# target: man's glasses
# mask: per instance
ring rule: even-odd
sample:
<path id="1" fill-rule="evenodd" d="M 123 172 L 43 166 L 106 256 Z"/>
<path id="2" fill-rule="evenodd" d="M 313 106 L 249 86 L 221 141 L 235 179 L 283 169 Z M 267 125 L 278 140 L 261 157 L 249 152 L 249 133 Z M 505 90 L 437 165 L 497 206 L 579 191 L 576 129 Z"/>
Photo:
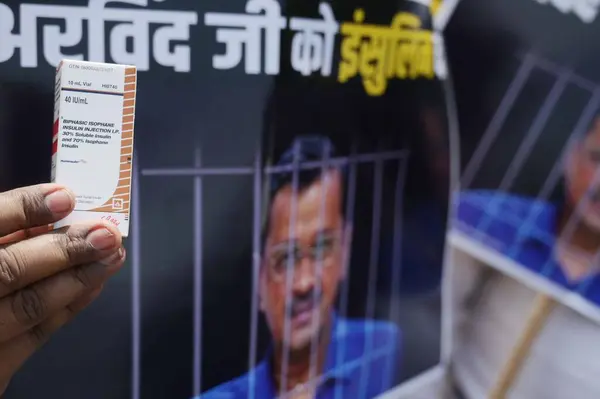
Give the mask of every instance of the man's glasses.
<path id="1" fill-rule="evenodd" d="M 303 249 L 297 242 L 286 242 L 279 244 L 269 251 L 267 258 L 267 266 L 271 277 L 278 281 L 285 280 L 288 268 L 296 268 L 306 256 L 313 264 L 317 264 L 321 260 L 323 268 L 329 267 L 334 254 L 339 248 L 341 244 L 341 234 L 328 233 L 320 236 L 312 246 Z"/>

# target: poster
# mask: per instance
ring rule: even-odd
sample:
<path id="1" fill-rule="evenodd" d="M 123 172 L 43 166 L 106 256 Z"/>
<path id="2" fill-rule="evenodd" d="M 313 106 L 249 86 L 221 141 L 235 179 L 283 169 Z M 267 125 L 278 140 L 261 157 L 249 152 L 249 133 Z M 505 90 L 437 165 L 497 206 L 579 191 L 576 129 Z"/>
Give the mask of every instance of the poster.
<path id="1" fill-rule="evenodd" d="M 136 64 L 139 70 L 131 234 L 128 242 L 129 263 L 92 308 L 49 343 L 13 381 L 6 397 L 28 397 L 49 393 L 60 398 L 119 398 L 274 397 L 280 393 L 323 398 L 371 398 L 391 391 L 441 364 L 443 259 L 451 173 L 450 136 L 444 83 L 447 75 L 442 37 L 433 31 L 429 7 L 421 2 L 337 2 L 256 0 L 206 1 L 4 1 L 0 3 L 0 89 L 3 99 L 21 99 L 4 118 L 12 128 L 5 139 L 24 152 L 30 139 L 45 143 L 47 121 L 51 121 L 53 69 L 61 57 Z M 50 146 L 49 141 L 26 171 L 6 174 L 7 186 L 47 180 Z M 20 123 L 24 106 L 38 107 L 37 117 Z M 384 37 L 394 41 L 393 56 L 384 57 Z M 24 161 L 15 156 L 6 163 L 20 171 Z"/>
<path id="2" fill-rule="evenodd" d="M 598 274 L 599 227 L 598 222 L 598 169 L 597 146 L 600 135 L 600 96 L 597 58 L 591 54 L 598 33 L 597 2 L 518 1 L 479 3 L 466 0 L 460 2 L 446 31 L 450 64 L 461 64 L 453 73 L 461 131 L 461 192 L 457 194 L 451 232 L 460 248 L 478 260 L 478 276 L 471 281 L 472 288 L 461 303 L 464 322 L 457 331 L 458 344 L 454 377 L 463 397 L 476 399 L 490 394 L 536 309 L 536 298 L 545 295 L 556 305 L 535 336 L 510 392 L 510 397 L 591 398 L 598 396 L 599 388 L 593 379 L 576 371 L 583 368 L 593 375 L 598 369 L 595 352 L 588 343 L 599 337 L 600 278 Z M 459 271 L 468 281 L 469 258 L 457 258 Z"/>
<path id="3" fill-rule="evenodd" d="M 482 76 L 492 74 L 498 79 L 493 86 L 488 80 L 483 102 L 479 107 L 482 112 L 471 110 L 473 117 L 464 117 L 462 189 L 456 227 L 474 239 L 497 250 L 528 270 L 569 291 L 574 291 L 595 306 L 600 305 L 600 281 L 591 267 L 596 250 L 593 237 L 600 226 L 596 208 L 596 144 L 600 138 L 600 122 L 597 118 L 600 100 L 591 58 L 576 50 L 567 51 L 567 42 L 581 36 L 593 34 L 593 27 L 587 17 L 576 14 L 565 16 L 534 1 L 522 6 L 523 13 L 546 16 L 539 22 L 545 26 L 558 21 L 564 22 L 566 35 L 563 51 L 558 51 L 546 35 L 527 33 L 517 20 L 504 29 L 513 29 L 516 40 L 512 44 L 510 37 L 491 27 L 482 31 L 486 41 L 500 43 L 472 60 Z M 486 13 L 481 18 L 489 18 L 499 26 L 503 18 Z M 493 60 L 505 59 L 490 70 Z M 461 7 L 470 8 L 466 1 Z"/>

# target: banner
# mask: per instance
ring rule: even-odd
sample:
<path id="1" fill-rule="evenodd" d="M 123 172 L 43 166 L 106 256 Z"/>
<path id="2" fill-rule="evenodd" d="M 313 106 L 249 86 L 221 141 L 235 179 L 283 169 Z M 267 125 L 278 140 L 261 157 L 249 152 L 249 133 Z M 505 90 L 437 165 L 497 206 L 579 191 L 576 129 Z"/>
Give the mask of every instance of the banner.
<path id="1" fill-rule="evenodd" d="M 0 111 L 0 140 L 12 149 L 1 174 L 6 188 L 49 180 L 54 66 L 63 58 L 132 64 L 138 67 L 132 220 L 126 269 L 108 284 L 100 300 L 56 337 L 15 377 L 6 397 L 115 398 L 266 398 L 270 397 L 369 398 L 401 390 L 405 383 L 442 364 L 442 268 L 451 177 L 450 134 L 445 84 L 447 74 L 442 36 L 434 30 L 428 2 L 231 0 L 227 1 L 14 1 L 0 1 L 0 98 L 10 106 Z"/>
<path id="2" fill-rule="evenodd" d="M 553 398 L 596 398 L 600 392 L 598 384 L 580 373 L 583 363 L 591 376 L 597 369 L 596 358 L 588 343 L 600 337 L 600 278 L 598 274 L 599 225 L 597 144 L 600 140 L 598 59 L 592 54 L 598 30 L 597 15 L 599 3 L 595 1 L 493 1 L 485 4 L 464 0 L 459 5 L 446 31 L 450 63 L 461 67 L 453 71 L 461 131 L 461 191 L 455 198 L 457 208 L 452 223 L 452 241 L 462 254 L 457 260 L 455 272 L 464 277 L 463 283 L 471 286 L 457 312 L 462 315 L 462 325 L 456 332 L 457 343 L 455 378 L 460 391 L 467 398 L 515 396 Z M 477 277 L 470 275 L 477 268 Z"/>

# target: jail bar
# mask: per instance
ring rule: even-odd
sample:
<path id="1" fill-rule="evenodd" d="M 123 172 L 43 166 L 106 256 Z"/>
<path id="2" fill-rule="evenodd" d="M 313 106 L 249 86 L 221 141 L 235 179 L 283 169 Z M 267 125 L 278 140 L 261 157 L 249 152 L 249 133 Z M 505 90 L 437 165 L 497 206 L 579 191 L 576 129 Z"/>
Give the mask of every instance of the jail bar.
<path id="1" fill-rule="evenodd" d="M 392 258 L 391 297 L 395 293 L 399 293 L 400 284 L 402 276 L 401 270 L 402 260 L 402 237 L 403 223 L 404 201 L 403 195 L 405 182 L 406 168 L 406 160 L 399 160 L 394 197 L 394 220 L 392 254 Z M 392 373 L 396 365 L 392 364 L 392 358 L 388 357 L 386 362 L 385 371 L 382 377 L 384 386 L 393 378 Z M 393 321 L 394 317 L 398 315 L 398 299 L 391 298 L 389 319 Z"/>
<path id="2" fill-rule="evenodd" d="M 381 224 L 381 215 L 383 183 L 383 161 L 377 161 L 375 165 L 374 176 L 374 184 L 371 243 L 369 265 L 369 271 L 366 310 L 366 319 L 370 320 L 374 319 L 375 306 L 376 300 L 376 290 L 379 255 Z M 368 362 L 363 362 L 361 372 L 361 378 L 359 388 L 359 397 L 362 398 L 366 397 L 366 384 L 370 377 L 369 374 Z M 365 353 L 370 353 L 372 345 L 372 331 L 366 331 L 365 338 Z"/>
<path id="3" fill-rule="evenodd" d="M 461 181 L 462 188 L 469 187 L 472 182 L 491 146 L 497 137 L 516 100 L 528 79 L 534 67 L 534 56 L 527 54 L 513 80 L 510 84 L 490 123 L 484 133 L 463 174 Z"/>
<path id="4" fill-rule="evenodd" d="M 194 176 L 194 232 L 193 236 L 194 244 L 194 325 L 194 363 L 193 370 L 194 374 L 193 379 L 194 397 L 199 396 L 201 392 L 202 364 L 202 252 L 203 248 L 202 237 L 202 176 Z M 201 168 L 201 147 L 196 147 L 194 163 L 195 168 Z"/>
<path id="5" fill-rule="evenodd" d="M 137 161 L 137 156 L 133 158 L 133 171 L 131 213 L 130 217 L 132 234 L 131 241 L 131 248 L 132 286 L 131 292 L 132 306 L 132 395 L 132 399 L 140 399 L 140 387 L 141 361 L 140 357 L 141 325 L 140 276 L 141 264 L 141 244 L 140 211 L 139 198 L 140 194 L 139 185 L 139 167 Z"/>
<path id="6" fill-rule="evenodd" d="M 593 119 L 600 105 L 600 87 L 597 87 L 582 113 L 560 157 L 554 165 L 538 194 L 537 199 L 547 200 L 559 181 L 563 173 L 564 160 L 568 152 L 572 147 L 573 142 L 582 137 Z M 529 214 L 522 225 L 522 228 L 527 231 L 537 219 L 542 209 L 540 206 L 536 211 Z M 516 256 L 521 247 L 514 242 L 508 252 L 510 257 Z"/>
<path id="7" fill-rule="evenodd" d="M 560 76 L 564 70 L 564 67 L 560 66 L 557 64 L 547 59 L 543 58 L 537 58 L 536 65 L 541 69 L 547 72 L 555 75 Z M 568 77 L 569 82 L 584 90 L 592 92 L 596 89 L 596 84 L 591 81 L 584 78 L 575 74 L 573 74 Z"/>
<path id="8" fill-rule="evenodd" d="M 253 175 L 254 183 L 253 262 L 253 296 L 249 364 L 249 369 L 253 370 L 256 363 L 258 311 L 256 295 L 258 290 L 258 274 L 261 258 L 260 238 L 261 212 L 261 204 L 262 177 L 264 172 L 267 178 L 271 175 L 286 172 L 293 172 L 292 222 L 289 229 L 293 227 L 297 212 L 298 176 L 299 171 L 327 167 L 349 165 L 350 169 L 348 181 L 346 211 L 348 225 L 353 224 L 358 164 L 377 162 L 382 165 L 386 161 L 404 161 L 410 152 L 405 150 L 356 155 L 356 145 L 353 145 L 352 156 L 333 158 L 324 161 L 306 162 L 302 163 L 298 162 L 298 154 L 296 149 L 293 166 L 262 167 L 261 153 L 256 156 L 254 167 L 214 168 L 202 168 L 199 149 L 196 150 L 194 167 L 168 169 L 147 168 L 142 170 L 134 166 L 134 176 L 158 177 L 173 176 L 187 176 L 194 177 L 194 359 L 194 396 L 201 395 L 202 357 L 202 216 L 202 177 L 211 175 L 218 176 Z M 134 311 L 138 316 L 134 318 L 134 372 L 132 394 L 134 399 L 140 399 L 140 374 L 141 366 L 139 354 L 139 344 L 141 336 L 140 324 L 139 277 L 140 243 L 139 182 L 134 178 L 133 188 L 135 196 L 132 203 L 133 212 L 137 216 L 131 225 L 135 235 L 132 239 L 133 245 L 133 258 L 137 259 L 136 274 L 134 278 L 132 295 L 137 298 L 134 302 Z M 343 262 L 347 275 L 341 286 L 339 314 L 343 317 L 347 314 L 349 287 L 349 274 L 350 252 L 346 251 Z M 291 287 L 289 279 L 295 269 L 288 267 L 286 279 L 286 302 L 290 300 Z M 286 311 L 284 339 L 289 341 L 290 330 L 289 321 L 289 307 Z M 336 363 L 339 365 L 344 359 L 345 344 L 343 340 L 337 353 Z M 283 378 L 287 373 L 287 364 L 289 360 L 289 353 L 285 351 L 281 374 Z M 250 396 L 255 398 L 255 380 L 252 371 L 250 377 Z M 343 386 L 336 387 L 336 398 L 343 398 Z M 285 385 L 286 379 L 282 378 L 282 392 L 288 391 Z M 351 237 L 345 230 L 344 239 L 353 242 Z M 367 354 L 366 359 L 373 358 Z"/>
<path id="9" fill-rule="evenodd" d="M 539 138 L 553 110 L 565 89 L 571 71 L 564 71 L 552 88 L 549 94 L 535 118 L 530 128 L 527 132 L 524 139 L 520 145 L 507 170 L 500 184 L 500 189 L 507 189 L 515 179 L 517 175 L 522 169 L 522 167 L 527 157 L 531 153 L 531 149 Z"/>
<path id="10" fill-rule="evenodd" d="M 326 200 L 330 185 L 326 173 L 329 166 L 328 162 L 330 158 L 329 153 L 331 149 L 328 141 L 323 149 L 321 172 L 321 178 L 324 188 L 321 198 L 318 218 L 319 220 L 319 231 L 323 231 L 326 205 Z M 316 369 L 317 365 L 318 343 L 317 341 L 318 335 L 315 335 L 311 341 L 311 352 L 309 370 L 309 382 L 314 381 L 317 376 Z M 319 253 L 316 260 L 316 278 L 319 283 L 317 287 L 313 291 L 313 297 L 314 303 L 317 303 L 318 295 L 322 294 L 320 281 L 321 283 L 323 266 L 323 257 L 322 248 L 319 248 Z M 317 310 L 313 315 L 311 322 L 318 327 L 320 315 Z"/>
<path id="11" fill-rule="evenodd" d="M 258 327 L 258 298 L 261 252 L 261 225 L 262 219 L 261 215 L 262 205 L 261 197 L 262 189 L 262 154 L 260 142 L 256 151 L 254 170 L 254 193 L 252 237 L 253 237 L 252 247 L 253 265 L 251 312 L 250 340 L 249 344 L 250 348 L 248 368 L 249 372 L 249 399 L 255 399 L 255 370 L 257 353 Z"/>
<path id="12" fill-rule="evenodd" d="M 566 86 L 570 72 L 566 71 L 555 83 L 539 111 L 534 119 L 530 128 L 527 132 L 515 155 L 509 165 L 498 188 L 499 191 L 504 191 L 512 184 L 523 165 L 533 146 L 541 134 L 549 118 L 551 113 L 563 92 Z M 484 235 L 492 220 L 491 218 L 484 218 L 477 224 L 475 235 L 479 237 Z M 502 198 L 494 197 L 490 201 L 485 208 L 485 212 L 497 209 L 502 202 Z"/>
<path id="13" fill-rule="evenodd" d="M 150 168 L 142 170 L 142 176 L 220 176 L 251 175 L 255 172 L 253 167 L 235 167 L 229 168 L 226 167 L 222 168 Z M 344 166 L 351 162 L 364 163 L 371 163 L 377 161 L 381 161 L 394 160 L 404 156 L 408 155 L 408 151 L 391 151 L 378 153 L 358 155 L 351 160 L 347 157 L 341 157 L 331 158 L 327 163 L 332 166 Z M 274 174 L 293 171 L 293 166 L 283 166 L 265 167 L 264 170 L 266 174 Z M 321 168 L 322 162 L 318 161 L 313 161 L 309 162 L 301 162 L 298 169 L 307 170 Z"/>
<path id="14" fill-rule="evenodd" d="M 280 395 L 287 393 L 287 377 L 289 357 L 290 323 L 290 295 L 292 287 L 294 268 L 292 263 L 294 259 L 288 256 L 286 274 L 286 283 L 285 290 L 286 294 L 285 303 L 285 312 L 283 346 L 284 347 L 283 358 L 281 367 L 280 382 Z M 293 162 L 292 193 L 290 222 L 288 236 L 291 237 L 294 235 L 294 228 L 296 224 L 297 210 L 297 200 L 299 189 L 299 171 L 300 145 L 295 141 L 293 151 Z M 292 253 L 292 239 L 288 244 L 288 253 Z"/>
<path id="15" fill-rule="evenodd" d="M 354 219 L 356 192 L 356 187 L 358 162 L 350 162 L 349 172 L 347 182 L 346 214 L 347 222 L 344 231 L 344 240 L 347 246 L 353 244 L 353 230 L 348 227 L 353 225 Z M 345 269 L 345 278 L 342 283 L 341 290 L 339 295 L 340 299 L 340 306 L 339 313 L 342 318 L 346 317 L 348 305 L 350 273 L 351 250 L 345 250 L 343 256 L 342 265 Z M 342 340 L 336 354 L 336 367 L 343 363 L 345 354 L 345 340 Z M 337 384 L 335 388 L 335 399 L 344 399 L 343 384 Z M 352 161 L 357 155 L 357 140 L 354 136 L 350 158 Z M 348 235 L 349 231 L 352 235 Z"/>

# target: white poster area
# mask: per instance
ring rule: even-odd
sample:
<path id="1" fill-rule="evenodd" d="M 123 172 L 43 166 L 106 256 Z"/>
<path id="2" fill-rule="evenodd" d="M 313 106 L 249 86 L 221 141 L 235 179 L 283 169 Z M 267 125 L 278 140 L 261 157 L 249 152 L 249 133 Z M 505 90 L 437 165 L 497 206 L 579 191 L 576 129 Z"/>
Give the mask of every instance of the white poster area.
<path id="1" fill-rule="evenodd" d="M 543 277 L 522 267 L 509 258 L 456 230 L 451 230 L 448 235 L 449 252 L 447 265 L 451 274 L 451 292 L 452 320 L 452 357 L 450 378 L 466 398 L 538 398 L 591 398 L 598 389 L 597 383 L 590 384 L 589 376 L 596 368 L 589 366 L 597 360 L 597 342 L 592 340 L 600 330 L 600 309 L 573 292 L 552 283 Z"/>
<path id="2" fill-rule="evenodd" d="M 590 362 L 598 361 L 597 341 L 590 340 L 600 329 L 600 309 L 582 299 L 579 295 L 550 283 L 546 279 L 515 264 L 513 260 L 478 242 L 457 230 L 449 230 L 446 254 L 444 298 L 443 363 L 379 398 L 386 399 L 495 399 L 507 398 L 524 399 L 548 397 L 543 395 L 551 392 L 551 398 L 591 398 L 597 388 L 596 383 L 590 385 Z M 540 309 L 540 293 L 552 299 L 552 306 Z M 561 373 L 570 377 L 567 381 L 573 381 L 573 373 L 579 373 L 581 384 L 568 383 Z M 574 339 L 578 344 L 569 345 Z"/>

